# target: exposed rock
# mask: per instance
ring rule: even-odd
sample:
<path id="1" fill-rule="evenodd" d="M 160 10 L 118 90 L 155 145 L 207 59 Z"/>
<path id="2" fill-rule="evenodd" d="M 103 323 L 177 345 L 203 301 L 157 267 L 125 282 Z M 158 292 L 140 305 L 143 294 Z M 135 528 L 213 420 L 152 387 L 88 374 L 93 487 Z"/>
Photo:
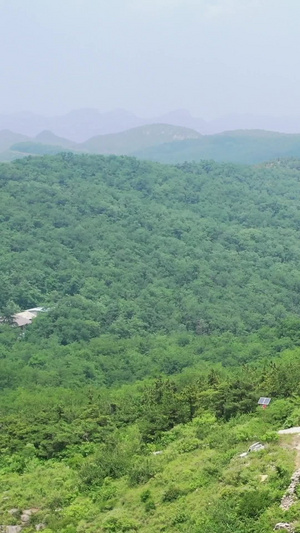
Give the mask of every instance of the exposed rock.
<path id="1" fill-rule="evenodd" d="M 17 508 L 13 508 L 9 510 L 8 509 L 8 513 L 11 515 L 15 515 L 19 514 L 20 510 Z"/>
<path id="2" fill-rule="evenodd" d="M 281 522 L 275 525 L 274 530 L 284 530 L 292 533 L 294 530 L 290 524 L 286 522 L 285 523 Z"/>
<path id="3" fill-rule="evenodd" d="M 256 452 L 265 449 L 265 446 L 259 442 L 255 442 L 257 443 L 252 444 L 249 448 L 247 452 L 244 452 L 239 455 L 240 458 L 243 458 L 247 456 L 249 454 L 247 453 Z"/>
<path id="4" fill-rule="evenodd" d="M 28 523 L 30 522 L 31 514 L 28 514 L 23 512 L 21 516 L 21 519 L 22 523 Z"/>
<path id="5" fill-rule="evenodd" d="M 268 475 L 261 475 L 260 477 L 260 481 L 263 482 L 264 482 L 268 479 Z"/>
<path id="6" fill-rule="evenodd" d="M 46 526 L 44 525 L 46 524 L 41 523 L 39 525 L 38 523 L 35 527 L 36 531 L 40 531 L 44 530 Z"/>
<path id="7" fill-rule="evenodd" d="M 292 434 L 299 434 L 300 432 L 300 426 L 295 426 L 297 427 L 293 427 L 286 429 L 277 431 L 279 435 Z"/>
<path id="8" fill-rule="evenodd" d="M 19 533 L 22 531 L 22 527 L 18 525 L 12 525 L 14 526 L 6 525 L 1 525 L 0 528 L 0 533 Z"/>
<path id="9" fill-rule="evenodd" d="M 37 508 L 30 508 L 32 509 L 23 510 L 22 514 L 21 515 L 21 521 L 24 523 L 29 523 L 30 521 L 31 515 L 36 513 L 40 510 Z"/>
<path id="10" fill-rule="evenodd" d="M 265 446 L 259 442 L 257 442 L 255 443 L 249 447 L 248 452 L 255 452 L 265 449 Z"/>
<path id="11" fill-rule="evenodd" d="M 291 479 L 291 482 L 286 492 L 281 501 L 281 505 L 280 506 L 283 510 L 287 510 L 292 506 L 295 501 L 296 497 L 296 489 L 298 485 L 300 482 L 300 470 L 297 470 L 293 475 Z"/>
<path id="12" fill-rule="evenodd" d="M 154 450 L 153 455 L 159 455 L 163 454 L 163 451 L 155 451 Z"/>

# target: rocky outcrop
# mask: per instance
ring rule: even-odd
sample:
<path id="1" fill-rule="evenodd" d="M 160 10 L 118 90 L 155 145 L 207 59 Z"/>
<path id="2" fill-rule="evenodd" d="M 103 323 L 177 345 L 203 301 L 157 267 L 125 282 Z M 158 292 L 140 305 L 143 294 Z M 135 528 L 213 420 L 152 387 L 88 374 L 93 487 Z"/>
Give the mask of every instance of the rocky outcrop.
<path id="1" fill-rule="evenodd" d="M 274 528 L 274 531 L 283 530 L 287 531 L 291 533 L 293 533 L 294 530 L 290 523 L 284 522 L 279 522 L 281 523 L 277 523 Z"/>
<path id="2" fill-rule="evenodd" d="M 24 510 L 21 512 L 18 508 L 13 508 L 8 511 L 9 514 L 15 517 L 20 516 L 21 525 L 0 525 L 0 533 L 19 533 L 30 524 L 31 516 L 39 511 L 38 507 Z M 42 531 L 45 527 L 44 523 L 40 523 L 35 526 L 36 531 Z"/>
<path id="3" fill-rule="evenodd" d="M 286 492 L 281 501 L 281 505 L 280 506 L 283 510 L 287 510 L 292 506 L 296 499 L 297 498 L 296 493 L 296 489 L 298 485 L 300 482 L 300 469 L 293 474 L 293 475 L 291 479 L 291 482 Z"/>
<path id="4" fill-rule="evenodd" d="M 1 525 L 0 528 L 0 533 L 20 533 L 22 530 L 22 526 L 16 525 Z"/>

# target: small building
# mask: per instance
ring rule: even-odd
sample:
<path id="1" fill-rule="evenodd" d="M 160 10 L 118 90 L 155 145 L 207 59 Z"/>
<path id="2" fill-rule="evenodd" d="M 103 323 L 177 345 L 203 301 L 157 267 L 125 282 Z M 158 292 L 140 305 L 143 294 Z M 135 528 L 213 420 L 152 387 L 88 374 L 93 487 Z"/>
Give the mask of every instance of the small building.
<path id="1" fill-rule="evenodd" d="M 14 314 L 12 317 L 12 322 L 17 326 L 22 328 L 32 323 L 33 319 L 41 312 L 45 312 L 48 310 L 42 307 L 35 307 L 37 308 L 32 308 L 19 313 Z"/>

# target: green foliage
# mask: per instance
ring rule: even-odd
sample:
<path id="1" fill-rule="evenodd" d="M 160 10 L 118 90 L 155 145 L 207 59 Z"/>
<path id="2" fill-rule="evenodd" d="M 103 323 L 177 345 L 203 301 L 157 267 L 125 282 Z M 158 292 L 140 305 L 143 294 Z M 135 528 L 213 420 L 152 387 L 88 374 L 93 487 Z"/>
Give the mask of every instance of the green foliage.
<path id="1" fill-rule="evenodd" d="M 163 493 L 162 500 L 164 502 L 171 502 L 178 499 L 182 494 L 182 492 L 180 488 L 174 485 L 172 485 L 167 488 L 167 490 Z"/>
<path id="2" fill-rule="evenodd" d="M 149 500 L 151 499 L 151 491 L 149 489 L 145 489 L 141 494 L 140 498 L 143 503 L 144 503 Z"/>
<path id="3" fill-rule="evenodd" d="M 138 524 L 133 520 L 127 517 L 111 517 L 106 520 L 103 525 L 103 530 L 116 533 L 137 531 L 138 529 Z"/>
<path id="4" fill-rule="evenodd" d="M 151 478 L 155 476 L 156 472 L 158 471 L 158 467 L 155 464 L 152 458 L 146 458 L 140 458 L 133 463 L 129 471 L 129 484 L 132 486 L 147 483 Z"/>
<path id="5" fill-rule="evenodd" d="M 298 268 L 300 253 L 298 240 L 299 218 L 296 206 L 300 198 L 299 169 L 292 164 L 252 169 L 206 163 L 169 167 L 127 159 L 65 155 L 20 161 L 0 168 L 1 238 L 0 304 L 4 321 L 0 323 L 0 455 L 1 523 L 17 523 L 22 509 L 35 508 L 31 526 L 45 522 L 47 532 L 82 533 L 137 531 L 152 533 L 175 530 L 192 533 L 270 533 L 282 514 L 278 505 L 294 469 L 293 441 L 277 435 L 278 428 L 299 423 L 300 387 Z M 41 303 L 49 307 L 24 331 L 12 326 L 12 313 Z M 240 457 L 258 439 L 266 444 L 264 452 Z M 256 407 L 259 396 L 273 397 L 267 411 Z M 9 511 L 18 508 L 14 518 Z"/>
<path id="6" fill-rule="evenodd" d="M 238 513 L 241 517 L 246 518 L 256 518 L 260 516 L 270 505 L 272 501 L 272 498 L 268 491 L 264 490 L 254 490 L 250 491 L 246 491 L 240 499 L 238 507 Z"/>
<path id="7" fill-rule="evenodd" d="M 221 165 L 211 162 L 170 167 L 124 158 L 66 154 L 24 159 L 0 167 L 1 253 L 1 284 L 0 309 L 4 310 L 9 302 L 23 309 L 45 304 L 51 309 L 46 315 L 40 316 L 26 332 L 25 339 L 35 343 L 42 337 L 63 345 L 90 339 L 106 333 L 125 339 L 147 332 L 167 333 L 181 331 L 177 348 L 184 348 L 187 330 L 201 336 L 216 332 L 242 333 L 255 330 L 264 325 L 271 326 L 300 312 L 298 293 L 299 275 L 297 267 L 300 257 L 298 237 L 299 170 L 291 163 L 256 168 Z M 184 357 L 174 354 L 164 359 L 164 371 L 170 374 L 180 372 L 187 364 Z M 287 324 L 281 328 L 295 339 L 295 327 Z M 229 361 L 235 359 L 229 350 L 223 352 L 223 359 Z M 258 344 L 254 349 L 257 358 L 263 355 Z M 280 344 L 286 342 L 280 333 Z M 241 364 L 248 360 L 241 355 Z"/>

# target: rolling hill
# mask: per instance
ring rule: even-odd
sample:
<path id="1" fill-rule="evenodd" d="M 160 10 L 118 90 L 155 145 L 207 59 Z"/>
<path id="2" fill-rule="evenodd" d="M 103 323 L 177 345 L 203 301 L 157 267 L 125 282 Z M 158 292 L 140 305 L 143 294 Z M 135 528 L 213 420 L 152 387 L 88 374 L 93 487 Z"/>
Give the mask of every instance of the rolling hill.
<path id="1" fill-rule="evenodd" d="M 165 143 L 175 143 L 174 146 L 180 141 L 188 139 L 199 139 L 202 135 L 194 130 L 178 126 L 174 126 L 167 124 L 153 124 L 131 129 L 120 133 L 93 137 L 84 143 L 80 144 L 80 148 L 85 150 L 90 153 L 122 155 L 129 155 L 139 150 L 146 149 L 149 147 L 159 146 Z"/>
<path id="2" fill-rule="evenodd" d="M 204 159 L 209 159 L 221 162 L 230 162 L 248 164 L 259 163 L 278 158 L 300 157 L 300 135 L 292 134 L 284 134 L 272 132 L 267 132 L 259 130 L 244 130 L 246 131 L 226 132 L 221 134 L 201 136 L 199 139 L 186 139 L 175 144 L 171 142 L 160 146 L 154 146 L 134 152 L 135 157 L 166 163 L 182 163 L 185 161 L 200 161 Z"/>
<path id="3" fill-rule="evenodd" d="M 147 126 L 141 126 L 117 134 L 101 135 L 96 136 L 83 143 L 75 143 L 64 138 L 59 137 L 48 131 L 44 131 L 32 139 L 5 131 L 0 134 L 0 146 L 4 147 L 0 155 L 0 160 L 8 161 L 28 155 L 38 155 L 53 154 L 65 151 L 82 152 L 99 154 L 132 155 L 139 158 L 165 163 L 182 163 L 186 161 L 214 160 L 220 162 L 230 162 L 246 164 L 255 164 L 279 158 L 300 157 L 300 135 L 292 134 L 284 134 L 259 130 L 241 130 L 214 135 L 202 135 L 194 130 L 166 124 L 155 124 Z"/>
<path id="4" fill-rule="evenodd" d="M 17 133 L 15 133 L 9 130 L 4 130 L 0 131 L 0 153 L 10 149 L 11 146 L 16 143 L 29 141 L 27 140 L 31 139 L 27 136 Z"/>
<path id="5" fill-rule="evenodd" d="M 172 142 L 176 143 L 185 139 L 197 139 L 201 137 L 199 133 L 193 130 L 176 126 L 171 126 L 167 124 L 153 124 L 155 125 L 143 126 L 135 128 L 116 134 L 102 135 L 96 136 L 83 143 L 75 143 L 64 138 L 59 137 L 48 131 L 43 132 L 31 139 L 14 137 L 3 134 L 3 146 L 5 138 L 5 150 L 2 156 L 2 160 L 10 160 L 21 157 L 24 155 L 41 155 L 52 154 L 68 150 L 91 153 L 122 155 L 129 155 L 134 152 L 151 147 L 158 146 L 164 143 Z"/>

